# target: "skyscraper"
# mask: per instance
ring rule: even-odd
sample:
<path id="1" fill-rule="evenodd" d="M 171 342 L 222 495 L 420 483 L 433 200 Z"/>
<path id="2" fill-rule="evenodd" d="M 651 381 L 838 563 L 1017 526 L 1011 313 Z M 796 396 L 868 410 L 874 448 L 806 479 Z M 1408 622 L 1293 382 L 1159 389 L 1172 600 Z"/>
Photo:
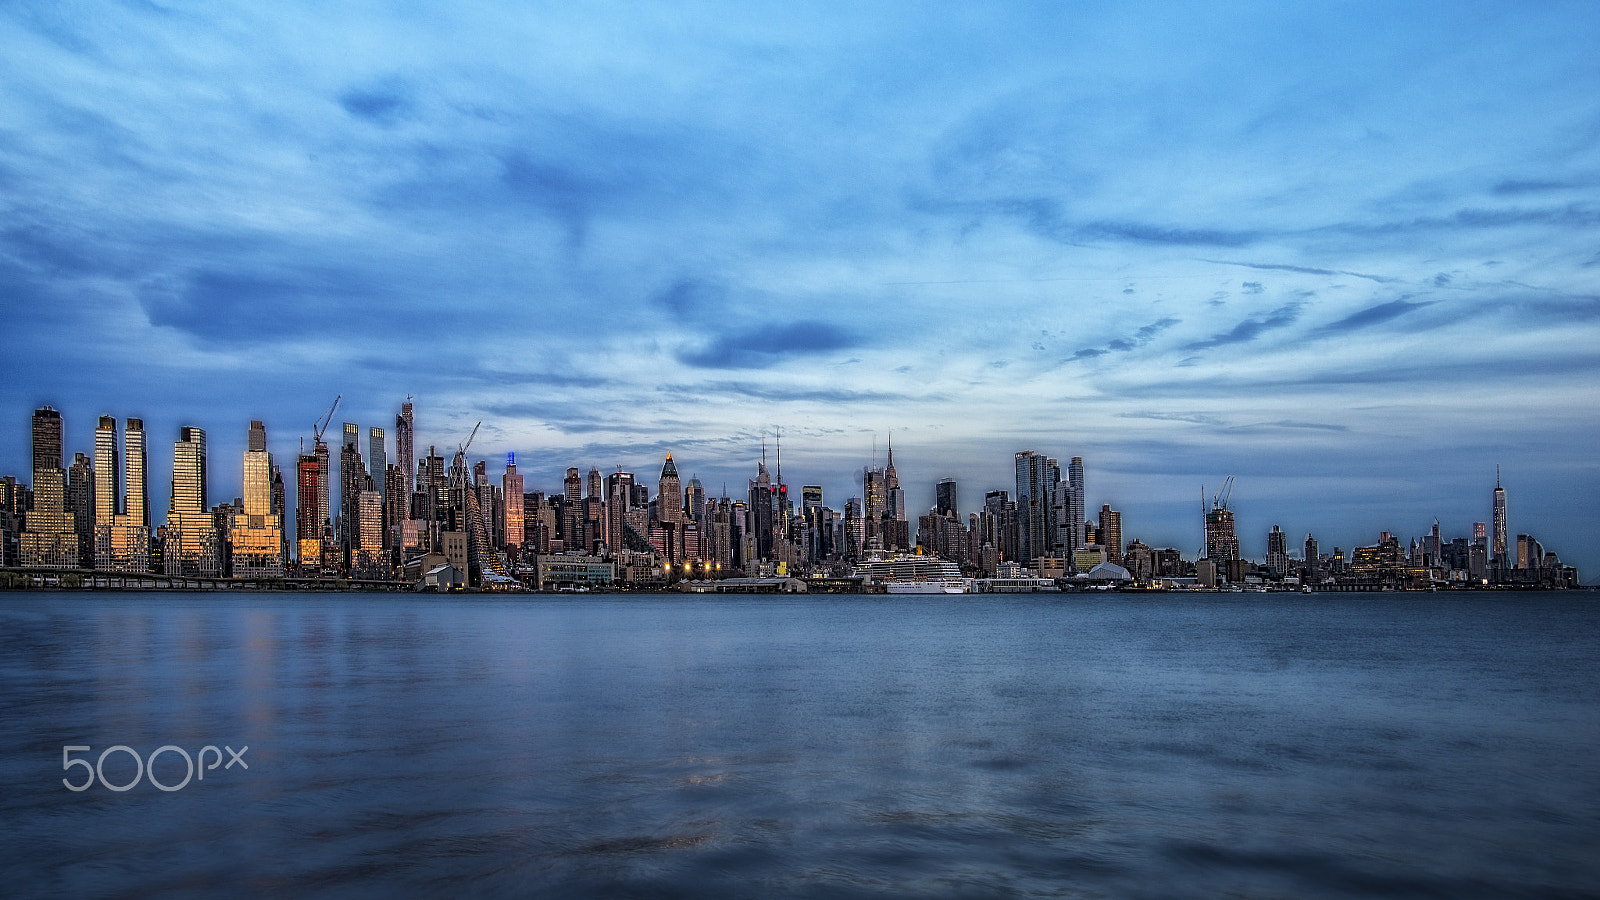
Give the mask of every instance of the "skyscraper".
<path id="1" fill-rule="evenodd" d="M 207 452 L 205 431 L 197 427 L 185 426 L 180 429 L 180 438 L 174 445 L 170 503 L 164 543 L 165 574 L 216 578 L 222 574 L 222 557 L 215 520 L 207 505 Z"/>
<path id="2" fill-rule="evenodd" d="M 396 420 L 397 463 L 405 478 L 405 490 L 408 495 L 415 489 L 411 481 L 415 470 L 414 449 L 414 421 L 413 404 L 409 399 L 401 405 L 401 410 Z M 408 496 L 405 507 L 409 509 L 410 503 Z"/>
<path id="3" fill-rule="evenodd" d="M 317 440 L 319 453 L 299 455 L 297 466 L 296 538 L 299 563 L 303 568 L 315 568 L 321 566 L 322 548 L 322 526 L 326 518 L 325 504 L 327 495 L 322 463 L 326 460 L 326 448 L 322 440 Z"/>
<path id="4" fill-rule="evenodd" d="M 1496 465 L 1496 485 L 1493 492 L 1493 528 L 1491 549 L 1491 562 L 1495 568 L 1510 568 L 1510 560 L 1508 556 L 1508 540 L 1505 491 L 1501 485 L 1499 466 Z"/>
<path id="5" fill-rule="evenodd" d="M 33 476 L 33 505 L 26 515 L 26 527 L 20 537 L 20 561 L 23 566 L 65 569 L 77 568 L 81 563 L 78 542 L 72 512 L 67 503 L 67 472 L 61 468 L 62 422 L 58 412 L 47 406 L 34 411 L 32 422 Z"/>
<path id="6" fill-rule="evenodd" d="M 267 578 L 281 577 L 285 573 L 283 554 L 283 522 L 273 503 L 273 470 L 272 459 L 266 447 L 266 434 L 262 421 L 252 421 L 249 429 L 247 448 L 243 456 L 243 483 L 242 510 L 233 514 L 228 528 L 232 547 L 232 573 L 234 577 Z"/>
<path id="7" fill-rule="evenodd" d="M 943 516 L 958 516 L 958 508 L 957 485 L 955 479 L 947 477 L 941 480 L 936 486 L 936 493 L 934 509 L 937 514 Z"/>
<path id="8" fill-rule="evenodd" d="M 502 492 L 504 507 L 503 544 L 512 549 L 513 554 L 521 547 L 525 536 L 524 478 L 517 470 L 514 453 L 508 453 L 506 467 L 502 479 Z"/>
<path id="9" fill-rule="evenodd" d="M 1022 451 L 1015 454 L 1019 545 L 1016 560 L 1029 566 L 1035 558 L 1049 554 L 1055 532 L 1052 500 L 1061 477 L 1057 462 L 1032 451 Z"/>
<path id="10" fill-rule="evenodd" d="M 382 497 L 387 498 L 387 489 L 385 475 L 388 466 L 384 429 L 374 426 L 368 429 L 368 456 L 367 461 L 368 473 L 372 487 L 379 492 Z"/>
<path id="11" fill-rule="evenodd" d="M 125 470 L 124 486 L 126 493 L 124 501 L 124 508 L 131 524 L 142 526 L 148 530 L 151 523 L 147 479 L 148 465 L 146 436 L 141 418 L 127 418 L 125 422 L 123 447 Z"/>
<path id="12" fill-rule="evenodd" d="M 1067 514 L 1072 544 L 1068 549 L 1074 551 L 1086 548 L 1086 517 L 1084 467 L 1082 458 L 1074 456 L 1069 462 L 1067 485 Z M 1107 546 L 1110 553 L 1109 545 L 1102 536 L 1101 544 Z"/>
<path id="13" fill-rule="evenodd" d="M 1267 537 L 1267 552 L 1266 565 L 1275 575 L 1282 576 L 1288 573 L 1288 559 L 1286 545 L 1286 536 L 1279 525 L 1274 524 Z"/>
<path id="14" fill-rule="evenodd" d="M 33 470 L 36 471 L 62 468 L 62 422 L 59 412 L 48 406 L 44 406 L 34 412 L 32 420 L 32 432 Z"/>
<path id="15" fill-rule="evenodd" d="M 119 482 L 121 477 L 117 447 L 117 430 L 115 417 L 101 415 L 95 432 L 94 465 L 96 471 L 95 494 L 95 527 L 110 526 L 115 515 L 122 511 L 119 507 Z"/>
<path id="16" fill-rule="evenodd" d="M 1099 516 L 1099 542 L 1104 548 L 1107 560 L 1121 565 L 1122 559 L 1122 525 L 1120 512 L 1112 509 L 1108 504 L 1102 504 Z"/>

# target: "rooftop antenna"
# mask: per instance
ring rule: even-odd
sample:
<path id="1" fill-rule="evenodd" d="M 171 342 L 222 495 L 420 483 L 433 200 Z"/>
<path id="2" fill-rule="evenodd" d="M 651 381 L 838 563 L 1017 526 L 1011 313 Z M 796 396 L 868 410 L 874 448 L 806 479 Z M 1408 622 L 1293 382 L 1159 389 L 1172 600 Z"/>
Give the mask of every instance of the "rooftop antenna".
<path id="1" fill-rule="evenodd" d="M 777 476 L 777 480 L 780 485 L 782 484 L 781 469 L 781 428 L 775 427 L 776 433 Z"/>

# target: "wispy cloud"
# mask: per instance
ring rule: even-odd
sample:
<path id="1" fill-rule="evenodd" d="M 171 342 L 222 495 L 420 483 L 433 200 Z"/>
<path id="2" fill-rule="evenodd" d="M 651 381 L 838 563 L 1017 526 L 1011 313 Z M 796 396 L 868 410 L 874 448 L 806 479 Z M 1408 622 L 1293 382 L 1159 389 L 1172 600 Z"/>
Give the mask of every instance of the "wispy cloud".
<path id="1" fill-rule="evenodd" d="M 1244 320 L 1227 331 L 1217 333 L 1210 338 L 1185 345 L 1186 350 L 1208 349 L 1251 342 L 1266 332 L 1287 328 L 1298 320 L 1306 304 L 1305 300 L 1297 300 L 1283 305 L 1262 316 Z"/>
<path id="2" fill-rule="evenodd" d="M 825 355 L 863 345 L 863 339 L 829 323 L 811 320 L 800 320 L 791 323 L 765 325 L 725 332 L 702 344 L 680 350 L 676 355 L 680 362 L 693 367 L 715 369 L 759 369 L 772 367 L 794 357 Z"/>

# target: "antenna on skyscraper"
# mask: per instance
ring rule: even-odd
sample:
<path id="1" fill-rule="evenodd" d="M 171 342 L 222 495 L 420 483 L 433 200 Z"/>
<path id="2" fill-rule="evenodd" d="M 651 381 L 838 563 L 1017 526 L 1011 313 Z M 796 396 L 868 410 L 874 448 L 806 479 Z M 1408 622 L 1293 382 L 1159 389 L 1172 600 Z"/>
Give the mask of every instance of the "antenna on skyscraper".
<path id="1" fill-rule="evenodd" d="M 777 465 L 777 480 L 780 485 L 782 484 L 781 469 L 781 428 L 775 426 Z"/>

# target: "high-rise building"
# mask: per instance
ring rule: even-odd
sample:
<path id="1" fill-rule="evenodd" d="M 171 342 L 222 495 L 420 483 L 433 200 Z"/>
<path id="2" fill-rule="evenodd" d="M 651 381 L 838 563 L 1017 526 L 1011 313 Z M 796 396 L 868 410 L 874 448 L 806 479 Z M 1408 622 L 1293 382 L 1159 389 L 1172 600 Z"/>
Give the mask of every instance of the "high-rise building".
<path id="1" fill-rule="evenodd" d="M 215 520 L 207 502 L 207 449 L 205 432 L 197 427 L 185 426 L 180 429 L 180 438 L 174 445 L 170 503 L 163 547 L 166 575 L 217 577 L 222 575 L 222 552 Z"/>
<path id="2" fill-rule="evenodd" d="M 123 451 L 119 456 L 116 420 L 112 416 L 101 416 L 95 434 L 96 501 L 95 546 L 95 568 L 129 574 L 147 573 L 150 568 L 150 540 L 144 487 L 145 457 L 142 424 L 139 419 L 128 419 Z M 125 499 L 119 488 L 119 478 L 129 493 Z"/>
<path id="3" fill-rule="evenodd" d="M 1107 504 L 1102 504 L 1099 516 L 1099 542 L 1104 548 L 1106 559 L 1113 563 L 1121 564 L 1122 556 L 1122 525 L 1120 512 L 1114 510 Z M 1081 461 L 1075 458 L 1074 462 L 1079 464 L 1081 471 Z"/>
<path id="4" fill-rule="evenodd" d="M 49 406 L 44 406 L 33 413 L 31 432 L 32 436 L 33 470 L 62 469 L 62 440 L 63 428 L 60 413 Z"/>
<path id="5" fill-rule="evenodd" d="M 946 477 L 936 484 L 936 492 L 934 508 L 935 513 L 941 516 L 959 516 L 958 509 L 957 482 L 952 478 Z"/>
<path id="6" fill-rule="evenodd" d="M 322 526 L 326 518 L 325 510 L 320 505 L 326 501 L 326 487 L 322 480 L 324 471 L 320 463 L 326 459 L 325 445 L 318 439 L 317 444 L 322 453 L 300 454 L 296 466 L 297 480 L 296 539 L 299 564 L 305 568 L 320 567 L 322 554 Z"/>
<path id="7" fill-rule="evenodd" d="M 504 506 L 503 545 L 512 549 L 514 554 L 521 547 L 525 538 L 525 508 L 522 499 L 524 495 L 524 478 L 517 470 L 514 453 L 508 453 L 506 467 L 502 479 L 502 493 Z"/>
<path id="8" fill-rule="evenodd" d="M 387 498 L 386 472 L 388 464 L 384 429 L 375 426 L 368 429 L 368 456 L 367 461 L 368 473 L 373 489 L 378 491 L 383 498 Z"/>
<path id="9" fill-rule="evenodd" d="M 1490 555 L 1492 565 L 1497 568 L 1509 568 L 1507 520 L 1506 513 L 1506 496 L 1500 480 L 1499 465 L 1496 469 L 1496 485 L 1493 492 L 1493 534 Z"/>
<path id="10" fill-rule="evenodd" d="M 1286 536 L 1279 525 L 1274 524 L 1267 537 L 1267 552 L 1266 565 L 1275 575 L 1282 576 L 1287 574 L 1289 569 L 1286 545 Z"/>
<path id="11" fill-rule="evenodd" d="M 1235 533 L 1234 515 L 1232 510 L 1218 506 L 1205 513 L 1206 557 L 1220 562 L 1240 559 L 1239 543 Z"/>
<path id="12" fill-rule="evenodd" d="M 121 477 L 117 444 L 117 429 L 115 417 L 101 415 L 95 432 L 94 467 L 96 472 L 95 493 L 95 524 L 97 528 L 111 525 L 113 517 L 122 511 L 119 507 Z"/>
<path id="13" fill-rule="evenodd" d="M 88 569 L 94 568 L 94 547 L 96 475 L 90 457 L 80 452 L 74 454 L 73 464 L 67 471 L 66 506 L 71 516 L 78 547 L 78 567 Z"/>
<path id="14" fill-rule="evenodd" d="M 243 456 L 243 484 L 242 509 L 232 514 L 229 529 L 231 545 L 232 576 L 244 578 L 277 578 L 285 575 L 283 520 L 274 503 L 274 467 L 266 443 L 265 427 L 261 421 L 251 421 L 246 452 Z"/>
<path id="15" fill-rule="evenodd" d="M 1316 575 L 1320 567 L 1320 555 L 1318 542 L 1311 533 L 1307 533 L 1304 545 L 1304 570 L 1308 576 Z"/>
<path id="16" fill-rule="evenodd" d="M 21 565 L 28 567 L 67 569 L 77 568 L 81 564 L 76 528 L 67 497 L 68 475 L 61 465 L 62 423 L 59 412 L 47 406 L 35 411 L 32 421 L 33 463 L 33 504 L 26 516 L 26 526 L 19 539 Z"/>
<path id="17" fill-rule="evenodd" d="M 1074 456 L 1069 461 L 1067 485 L 1067 515 L 1072 543 L 1068 549 L 1073 551 L 1084 549 L 1086 545 L 1086 510 L 1084 469 L 1083 458 Z M 1109 549 L 1109 545 L 1102 536 L 1100 543 Z"/>
<path id="18" fill-rule="evenodd" d="M 404 490 L 408 496 L 414 489 L 411 480 L 415 469 L 414 450 L 414 417 L 413 404 L 409 399 L 401 405 L 401 410 L 396 420 L 397 464 L 400 468 L 405 480 Z M 406 508 L 410 509 L 409 495 L 406 499 Z"/>
<path id="19" fill-rule="evenodd" d="M 148 463 L 146 436 L 141 418 L 126 418 L 125 423 L 123 445 L 125 472 L 124 484 L 125 490 L 124 508 L 131 523 L 148 529 L 151 523 L 147 477 Z"/>
<path id="20" fill-rule="evenodd" d="M 349 553 L 359 545 L 358 500 L 361 491 L 367 489 L 367 474 L 360 453 L 360 431 L 357 423 L 343 423 L 340 458 L 340 501 L 337 534 L 348 565 Z"/>
<path id="21" fill-rule="evenodd" d="M 1019 543 L 1017 561 L 1030 566 L 1035 558 L 1049 555 L 1056 531 L 1053 499 L 1060 480 L 1060 474 L 1057 462 L 1032 451 L 1020 451 L 1015 456 Z"/>

